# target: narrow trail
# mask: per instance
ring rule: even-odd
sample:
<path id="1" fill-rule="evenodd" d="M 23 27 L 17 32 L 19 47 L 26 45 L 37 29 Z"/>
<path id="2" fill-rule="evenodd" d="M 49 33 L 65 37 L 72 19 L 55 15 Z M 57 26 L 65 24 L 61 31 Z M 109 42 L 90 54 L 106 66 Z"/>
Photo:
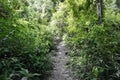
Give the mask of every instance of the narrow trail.
<path id="1" fill-rule="evenodd" d="M 56 38 L 56 44 L 57 42 L 56 46 L 57 44 L 57 50 L 54 56 L 53 55 L 53 60 L 54 62 L 53 63 L 54 67 L 52 73 L 51 71 L 51 76 L 47 79 L 50 80 L 75 80 L 77 79 L 73 79 L 71 75 L 70 74 L 70 70 L 66 68 L 66 64 L 67 54 L 66 56 L 67 51 L 65 43 L 59 38 Z"/>

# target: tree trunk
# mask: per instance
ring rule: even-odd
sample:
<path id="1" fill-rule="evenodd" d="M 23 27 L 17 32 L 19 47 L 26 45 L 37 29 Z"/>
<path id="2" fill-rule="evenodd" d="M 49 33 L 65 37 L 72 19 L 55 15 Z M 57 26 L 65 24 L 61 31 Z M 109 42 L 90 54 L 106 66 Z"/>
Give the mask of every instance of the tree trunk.
<path id="1" fill-rule="evenodd" d="M 101 24 L 102 22 L 102 0 L 96 0 L 97 11 L 98 21 L 97 19 L 97 24 Z"/>

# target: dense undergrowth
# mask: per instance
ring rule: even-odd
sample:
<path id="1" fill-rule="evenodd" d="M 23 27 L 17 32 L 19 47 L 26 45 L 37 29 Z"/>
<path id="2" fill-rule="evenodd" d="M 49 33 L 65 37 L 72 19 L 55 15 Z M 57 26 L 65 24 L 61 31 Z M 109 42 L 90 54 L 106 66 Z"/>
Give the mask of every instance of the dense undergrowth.
<path id="1" fill-rule="evenodd" d="M 103 0 L 102 8 L 103 12 L 103 20 L 102 24 L 96 24 L 97 18 L 96 8 L 96 4 L 95 0 L 34 0 L 1 0 L 0 3 L 0 80 L 19 80 L 23 79 L 34 80 L 40 80 L 41 75 L 42 76 L 52 68 L 52 63 L 50 59 L 49 53 L 53 48 L 53 36 L 59 36 L 63 38 L 68 46 L 69 50 L 69 54 L 70 58 L 68 59 L 68 63 L 80 80 L 120 80 L 120 25 L 119 0 Z"/>
<path id="2" fill-rule="evenodd" d="M 119 10 L 115 4 L 115 1 L 110 0 L 112 1 L 103 0 L 103 5 L 101 6 L 105 6 L 101 9 L 103 9 L 103 23 L 99 25 L 97 24 L 96 23 L 97 20 L 96 9 L 95 1 L 93 0 L 68 0 L 64 0 L 66 1 L 62 2 L 58 5 L 57 12 L 55 12 L 52 19 L 54 23 L 52 25 L 57 27 L 60 32 L 63 33 L 60 35 L 63 35 L 63 38 L 66 42 L 69 48 L 69 54 L 70 58 L 68 59 L 68 63 L 70 67 L 72 67 L 73 70 L 76 75 L 80 77 L 78 78 L 81 80 L 119 80 L 120 78 L 120 64 L 119 60 L 120 54 L 120 17 Z"/>
<path id="3" fill-rule="evenodd" d="M 52 68 L 52 65 L 49 54 L 53 47 L 52 38 L 53 40 L 53 35 L 48 28 L 49 26 L 46 25 L 47 22 L 46 22 L 41 19 L 42 20 L 40 23 L 40 11 L 38 15 L 37 8 L 38 7 L 33 8 L 34 4 L 34 0 L 33 3 L 26 0 L 21 0 L 17 1 L 13 0 L 7 1 L 9 0 L 1 0 L 0 3 L 0 80 L 22 80 L 20 79 L 29 80 L 40 80 L 40 77 Z"/>
<path id="4" fill-rule="evenodd" d="M 120 65 L 119 60 L 120 46 L 120 29 L 119 24 L 120 26 L 119 20 L 116 22 L 112 23 L 112 21 L 110 20 L 106 20 L 104 21 L 106 22 L 101 25 L 93 25 L 89 26 L 88 31 L 87 31 L 83 29 L 84 28 L 80 29 L 77 28 L 73 30 L 72 29 L 72 34 L 71 32 L 71 30 L 69 34 L 67 34 L 66 40 L 69 46 L 70 46 L 70 50 L 72 49 L 72 51 L 70 51 L 70 60 L 69 58 L 70 64 L 76 72 L 80 79 L 89 80 L 119 80 L 119 75 Z M 71 35 L 73 36 L 71 38 L 70 34 Z M 75 30 L 75 34 L 74 31 L 74 30 Z M 119 17 L 118 15 L 117 17 Z M 113 24 L 110 24 L 111 23 Z M 114 24 L 115 23 L 117 24 Z M 70 28 L 69 29 L 70 31 Z"/>

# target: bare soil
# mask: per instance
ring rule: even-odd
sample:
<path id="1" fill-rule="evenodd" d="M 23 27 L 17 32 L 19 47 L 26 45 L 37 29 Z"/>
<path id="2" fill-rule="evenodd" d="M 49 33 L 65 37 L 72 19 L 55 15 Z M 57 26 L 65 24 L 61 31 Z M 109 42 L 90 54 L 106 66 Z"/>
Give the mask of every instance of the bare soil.
<path id="1" fill-rule="evenodd" d="M 53 62 L 53 71 L 52 69 L 50 77 L 48 77 L 48 80 L 76 80 L 78 79 L 74 79 L 71 73 L 71 70 L 66 67 L 67 65 L 66 64 L 67 58 L 67 54 L 66 56 L 67 53 L 67 49 L 65 44 L 60 38 L 56 38 L 55 40 L 57 48 L 57 49 L 53 57 L 52 56 Z"/>

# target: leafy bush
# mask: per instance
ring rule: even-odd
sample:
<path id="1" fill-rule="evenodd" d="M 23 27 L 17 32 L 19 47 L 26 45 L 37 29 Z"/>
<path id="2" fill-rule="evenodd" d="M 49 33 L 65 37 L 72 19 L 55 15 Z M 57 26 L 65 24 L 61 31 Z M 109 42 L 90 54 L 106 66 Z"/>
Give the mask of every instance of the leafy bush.
<path id="1" fill-rule="evenodd" d="M 67 22 L 66 22 L 68 26 L 66 26 L 66 33 L 64 33 L 65 35 L 63 36 L 65 39 L 70 49 L 70 54 L 69 52 L 70 57 L 67 61 L 71 63 L 68 65 L 73 67 L 73 71 L 78 75 L 80 79 L 85 80 L 119 80 L 120 78 L 119 72 L 120 70 L 119 58 L 120 48 L 119 43 L 120 45 L 120 17 L 119 13 L 115 14 L 114 11 L 114 9 L 110 9 L 110 12 L 107 7 L 104 13 L 104 22 L 100 25 L 96 25 L 95 23 L 96 19 L 96 15 L 94 11 L 94 5 L 95 4 L 90 4 L 91 7 L 88 9 L 83 5 L 87 5 L 87 2 L 83 3 L 80 11 L 79 12 L 77 5 L 76 7 L 74 6 L 74 9 L 70 7 L 71 11 L 69 9 L 68 15 L 66 19 Z M 74 1 L 73 2 L 75 6 L 76 5 L 78 4 Z M 73 4 L 69 2 L 70 6 L 71 5 Z M 92 8 L 93 10 L 91 10 Z"/>
<path id="2" fill-rule="evenodd" d="M 29 14 L 30 12 L 25 3 L 26 3 L 25 0 L 22 4 L 22 1 L 18 1 L 18 2 L 12 0 L 9 2 L 6 0 L 4 1 L 0 1 L 0 4 L 2 4 L 2 6 L 0 9 L 2 9 L 2 12 L 0 12 L 0 80 L 20 80 L 23 78 L 34 80 L 38 80 L 40 79 L 39 77 L 45 74 L 45 72 L 49 71 L 51 68 L 52 64 L 48 53 L 49 53 L 53 46 L 52 42 L 53 36 L 49 29 L 47 29 L 48 26 L 40 24 L 35 20 L 34 21 L 35 16 L 29 17 L 31 16 L 25 17 L 23 16 L 21 19 L 21 15 L 19 16 L 20 13 L 21 14 L 22 9 L 28 11 L 25 9 L 28 9 Z M 6 13 L 5 11 L 7 11 L 7 15 Z M 33 11 L 33 13 L 37 13 L 35 12 Z M 32 19 L 33 17 L 33 20 L 29 20 Z M 10 14 L 11 16 L 11 17 L 9 16 Z M 10 8 L 9 6 L 10 4 Z M 18 4 L 20 5 L 17 5 Z"/>

